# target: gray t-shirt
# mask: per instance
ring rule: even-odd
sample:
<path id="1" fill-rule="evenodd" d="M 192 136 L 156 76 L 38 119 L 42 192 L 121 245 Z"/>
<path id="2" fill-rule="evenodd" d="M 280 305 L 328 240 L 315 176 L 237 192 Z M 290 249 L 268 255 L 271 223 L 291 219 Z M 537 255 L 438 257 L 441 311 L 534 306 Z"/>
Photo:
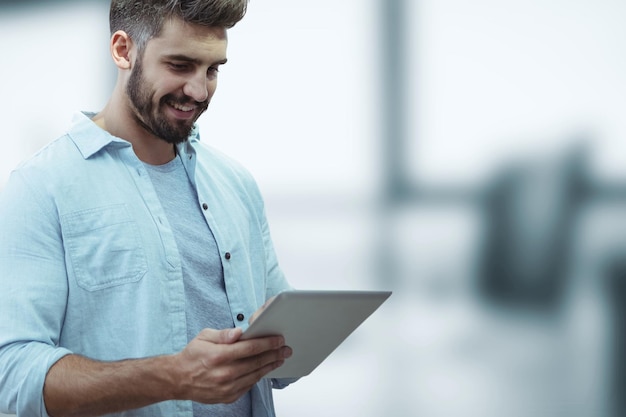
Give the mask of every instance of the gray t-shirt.
<path id="1" fill-rule="evenodd" d="M 189 341 L 196 337 L 201 330 L 207 328 L 218 329 L 233 328 L 234 324 L 230 311 L 225 287 L 221 260 L 214 236 L 202 214 L 196 191 L 189 180 L 179 155 L 167 164 L 156 166 L 145 164 L 155 189 L 174 234 L 182 262 L 182 269 L 185 288 L 187 328 Z M 234 417 L 251 416 L 250 392 L 234 403 L 228 404 L 205 405 L 197 403 L 193 404 L 194 417 Z"/>

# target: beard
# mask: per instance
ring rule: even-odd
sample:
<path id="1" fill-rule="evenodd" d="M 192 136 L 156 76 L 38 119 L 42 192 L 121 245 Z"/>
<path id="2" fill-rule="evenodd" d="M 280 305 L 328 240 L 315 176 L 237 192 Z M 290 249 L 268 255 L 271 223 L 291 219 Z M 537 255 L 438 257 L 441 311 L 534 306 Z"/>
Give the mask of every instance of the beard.
<path id="1" fill-rule="evenodd" d="M 187 140 L 194 126 L 195 121 L 208 107 L 208 100 L 200 103 L 195 102 L 193 99 L 184 95 L 180 96 L 169 94 L 161 98 L 155 108 L 155 103 L 153 102 L 154 92 L 149 86 L 143 75 L 142 57 L 138 57 L 129 79 L 127 86 L 127 93 L 133 108 L 135 120 L 146 130 L 155 136 L 171 144 L 178 144 Z M 195 118 L 188 120 L 177 120 L 169 121 L 166 114 L 162 110 L 168 103 L 184 104 L 195 103 L 198 107 L 198 114 Z"/>

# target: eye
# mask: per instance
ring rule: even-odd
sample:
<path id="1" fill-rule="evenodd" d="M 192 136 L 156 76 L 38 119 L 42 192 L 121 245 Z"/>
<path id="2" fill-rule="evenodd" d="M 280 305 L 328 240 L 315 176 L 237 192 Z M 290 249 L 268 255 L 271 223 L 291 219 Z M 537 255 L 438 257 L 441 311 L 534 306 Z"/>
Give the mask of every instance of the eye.
<path id="1" fill-rule="evenodd" d="M 184 71 L 188 69 L 188 65 L 187 64 L 169 63 L 168 64 L 168 65 L 172 70 L 177 71 Z"/>
<path id="2" fill-rule="evenodd" d="M 217 79 L 217 78 L 219 71 L 219 67 L 217 66 L 212 66 L 207 69 L 207 79 L 213 80 Z"/>

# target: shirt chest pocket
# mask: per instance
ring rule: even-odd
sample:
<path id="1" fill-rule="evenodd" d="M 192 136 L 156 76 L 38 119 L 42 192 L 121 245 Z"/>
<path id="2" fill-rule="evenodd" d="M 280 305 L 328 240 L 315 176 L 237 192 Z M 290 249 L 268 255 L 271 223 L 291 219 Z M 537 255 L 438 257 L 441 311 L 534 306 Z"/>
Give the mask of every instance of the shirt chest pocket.
<path id="1" fill-rule="evenodd" d="M 132 218 L 123 204 L 119 204 L 71 213 L 62 217 L 63 236 L 69 264 L 68 271 L 73 271 L 78 285 L 85 290 L 94 291 L 125 284 L 137 282 L 144 276 L 147 270 L 147 263 L 137 224 Z"/>

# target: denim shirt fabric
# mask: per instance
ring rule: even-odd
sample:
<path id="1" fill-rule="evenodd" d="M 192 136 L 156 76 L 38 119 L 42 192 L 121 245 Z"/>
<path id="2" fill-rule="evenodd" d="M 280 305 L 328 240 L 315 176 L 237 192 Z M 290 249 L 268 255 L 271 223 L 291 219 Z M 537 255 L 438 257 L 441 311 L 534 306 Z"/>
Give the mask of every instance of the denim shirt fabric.
<path id="1" fill-rule="evenodd" d="M 73 353 L 104 361 L 147 357 L 178 352 L 187 344 L 184 289 L 180 258 L 172 232 L 144 165 L 134 154 L 131 144 L 97 127 L 86 114 L 78 113 L 69 132 L 47 146 L 13 172 L 0 197 L 0 410 L 24 416 L 47 416 L 42 394 L 46 373 L 53 364 L 65 355 Z M 198 193 L 198 202 L 213 233 L 223 262 L 224 278 L 233 321 L 245 329 L 249 318 L 269 297 L 290 288 L 278 265 L 270 237 L 261 196 L 253 179 L 246 170 L 219 152 L 200 142 L 195 128 L 188 141 L 178 146 L 186 170 Z M 253 416 L 274 416 L 271 388 L 282 388 L 291 381 L 263 380 L 252 390 Z M 192 404 L 187 401 L 168 401 L 118 415 L 127 416 L 192 416 Z"/>

